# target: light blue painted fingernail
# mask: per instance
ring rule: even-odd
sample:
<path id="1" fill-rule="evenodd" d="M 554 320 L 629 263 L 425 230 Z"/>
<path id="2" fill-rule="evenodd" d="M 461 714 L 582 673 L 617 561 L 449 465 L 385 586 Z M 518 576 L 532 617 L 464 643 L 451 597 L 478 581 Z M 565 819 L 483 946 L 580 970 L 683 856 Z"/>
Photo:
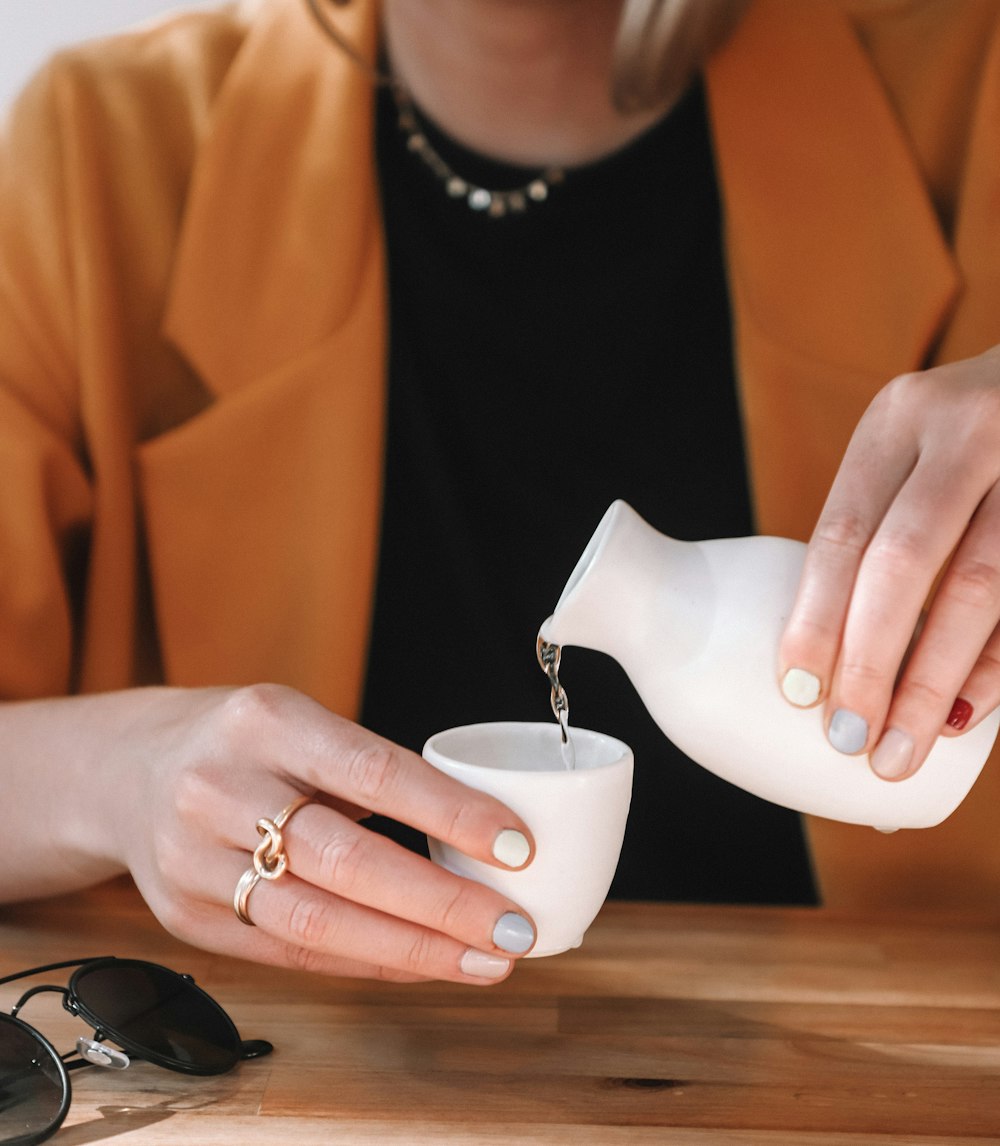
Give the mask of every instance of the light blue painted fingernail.
<path id="1" fill-rule="evenodd" d="M 839 709 L 834 712 L 829 726 L 828 737 L 830 744 L 839 752 L 851 755 L 860 752 L 868 739 L 868 725 L 865 719 L 855 712 L 845 709 Z"/>
<path id="2" fill-rule="evenodd" d="M 508 912 L 500 917 L 493 931 L 493 942 L 499 948 L 513 954 L 521 954 L 529 950 L 535 941 L 535 933 L 531 924 L 525 917 L 513 912 Z"/>

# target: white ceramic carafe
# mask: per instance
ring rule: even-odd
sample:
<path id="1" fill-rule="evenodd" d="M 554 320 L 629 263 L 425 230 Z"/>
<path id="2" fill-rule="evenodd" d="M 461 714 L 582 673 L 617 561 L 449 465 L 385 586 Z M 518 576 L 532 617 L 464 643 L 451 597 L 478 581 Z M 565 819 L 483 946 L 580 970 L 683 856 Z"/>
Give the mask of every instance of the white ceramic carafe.
<path id="1" fill-rule="evenodd" d="M 921 769 L 906 781 L 886 782 L 872 773 L 866 756 L 844 756 L 827 743 L 821 707 L 798 709 L 782 698 L 777 680 L 778 641 L 793 604 L 805 552 L 803 543 L 772 537 L 750 537 L 682 543 L 658 533 L 622 500 L 608 509 L 565 587 L 552 616 L 541 625 L 540 638 L 558 646 L 581 646 L 608 653 L 622 666 L 657 724 L 684 753 L 715 774 L 765 799 L 801 812 L 886 830 L 933 826 L 947 817 L 964 798 L 980 772 L 997 735 L 1000 710 L 960 737 L 939 738 Z"/>

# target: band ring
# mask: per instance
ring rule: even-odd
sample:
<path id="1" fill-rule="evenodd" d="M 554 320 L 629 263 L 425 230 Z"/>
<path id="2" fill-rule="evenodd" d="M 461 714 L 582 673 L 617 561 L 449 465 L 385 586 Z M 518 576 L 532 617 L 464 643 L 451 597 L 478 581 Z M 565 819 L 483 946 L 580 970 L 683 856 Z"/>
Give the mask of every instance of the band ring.
<path id="1" fill-rule="evenodd" d="M 284 850 L 282 830 L 297 811 L 311 801 L 312 797 L 301 796 L 285 807 L 273 820 L 263 817 L 257 821 L 256 828 L 262 839 L 253 854 L 253 866 L 243 873 L 234 890 L 233 906 L 238 919 L 246 925 L 255 926 L 247 911 L 249 895 L 261 880 L 276 880 L 287 870 L 288 860 Z"/>

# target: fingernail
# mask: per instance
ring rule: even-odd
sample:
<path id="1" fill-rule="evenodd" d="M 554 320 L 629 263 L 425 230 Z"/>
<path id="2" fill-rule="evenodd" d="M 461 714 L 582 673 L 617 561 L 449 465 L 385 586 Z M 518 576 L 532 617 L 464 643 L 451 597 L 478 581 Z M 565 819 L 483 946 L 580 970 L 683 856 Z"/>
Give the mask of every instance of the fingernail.
<path id="1" fill-rule="evenodd" d="M 961 697 L 955 700 L 946 722 L 948 726 L 955 730 L 963 730 L 967 725 L 973 714 L 974 709 L 970 702 Z"/>
<path id="2" fill-rule="evenodd" d="M 828 732 L 828 738 L 831 745 L 838 751 L 845 754 L 855 754 L 864 747 L 868 736 L 868 725 L 864 718 L 849 709 L 838 709 L 833 713 Z"/>
<path id="3" fill-rule="evenodd" d="M 509 968 L 511 960 L 473 948 L 469 948 L 463 955 L 459 965 L 462 973 L 474 977 L 490 979 L 497 979 L 503 976 Z"/>
<path id="4" fill-rule="evenodd" d="M 513 868 L 519 868 L 525 864 L 530 854 L 530 844 L 523 833 L 515 829 L 504 829 L 497 836 L 494 842 L 492 853 L 495 859 L 506 866 Z"/>
<path id="5" fill-rule="evenodd" d="M 821 689 L 820 679 L 812 673 L 800 668 L 791 668 L 785 674 L 781 682 L 781 690 L 786 699 L 794 705 L 801 707 L 809 707 L 818 700 Z"/>
<path id="6" fill-rule="evenodd" d="M 530 949 L 535 940 L 535 932 L 530 922 L 522 916 L 513 912 L 509 912 L 502 915 L 495 926 L 492 937 L 495 945 L 499 948 L 514 954 L 522 954 Z"/>
<path id="7" fill-rule="evenodd" d="M 875 773 L 884 779 L 897 779 L 907 772 L 913 755 L 914 745 L 912 737 L 900 730 L 891 728 L 885 731 L 870 758 L 871 767 Z"/>

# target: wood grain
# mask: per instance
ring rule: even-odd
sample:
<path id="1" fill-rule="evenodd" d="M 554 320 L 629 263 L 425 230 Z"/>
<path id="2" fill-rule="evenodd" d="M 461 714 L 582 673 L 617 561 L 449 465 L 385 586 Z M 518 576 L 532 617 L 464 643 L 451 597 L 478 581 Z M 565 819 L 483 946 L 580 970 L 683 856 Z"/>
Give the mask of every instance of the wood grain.
<path id="1" fill-rule="evenodd" d="M 188 1078 L 139 1063 L 123 1074 L 91 1069 L 73 1074 L 74 1104 L 57 1142 L 64 1146 L 112 1140 L 121 1144 L 312 1143 L 535 1143 L 820 1146 L 1000 1144 L 1000 917 L 863 916 L 818 910 L 608 904 L 578 952 L 524 963 L 507 983 L 483 990 L 442 983 L 399 986 L 317 978 L 228 959 L 189 948 L 164 933 L 126 880 L 81 896 L 0 909 L 0 971 L 86 954 L 135 955 L 189 972 L 229 1010 L 245 1037 L 267 1037 L 276 1054 L 216 1079 Z M 51 994 L 34 998 L 23 1014 L 61 1048 L 84 1031 Z M 23 986 L 0 987 L 0 1005 L 8 1010 Z"/>

